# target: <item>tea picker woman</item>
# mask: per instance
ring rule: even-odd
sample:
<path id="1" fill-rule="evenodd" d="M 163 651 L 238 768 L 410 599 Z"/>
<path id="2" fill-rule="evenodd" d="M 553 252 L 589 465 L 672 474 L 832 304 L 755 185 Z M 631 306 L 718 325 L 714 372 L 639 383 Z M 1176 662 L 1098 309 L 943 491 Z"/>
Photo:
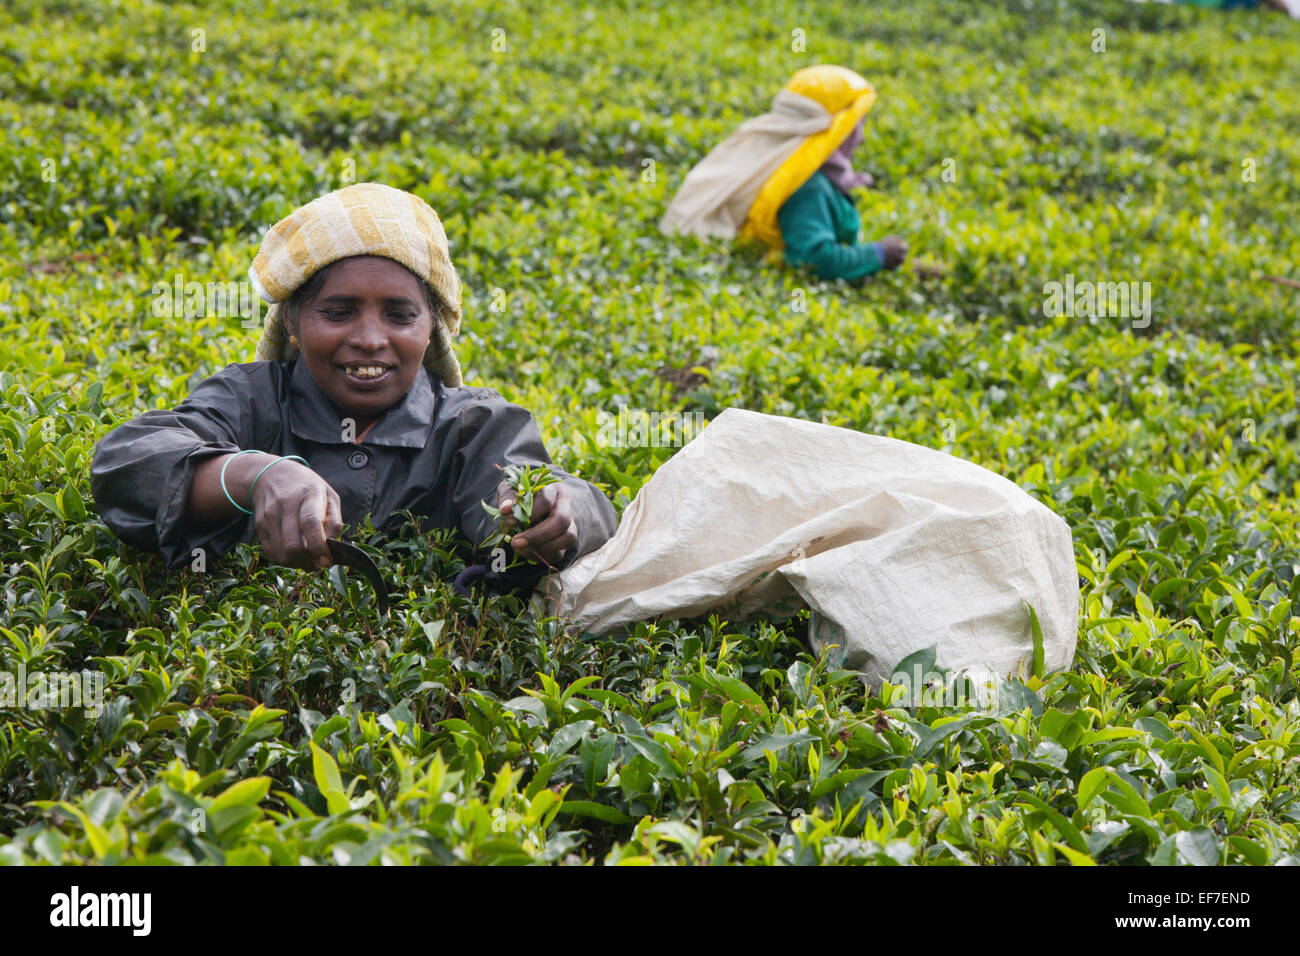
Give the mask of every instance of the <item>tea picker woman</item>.
<path id="1" fill-rule="evenodd" d="M 1300 18 L 1300 0 L 1176 0 L 1176 2 L 1187 5 L 1220 9 L 1249 8 L 1262 6 L 1288 13 L 1293 17 Z"/>
<path id="2" fill-rule="evenodd" d="M 897 268 L 907 257 L 907 243 L 895 234 L 867 244 L 859 242 L 861 220 L 852 197 L 853 190 L 872 184 L 871 175 L 853 170 L 852 154 L 864 139 L 864 117 L 877 98 L 874 89 L 858 74 L 840 66 L 820 65 L 799 70 L 773 100 L 772 111 L 745 123 L 690 171 L 659 225 L 662 231 L 706 237 L 757 239 L 767 246 L 771 256 L 810 269 L 821 278 L 859 280 L 885 269 Z"/>
<path id="3" fill-rule="evenodd" d="M 488 388 L 464 386 L 451 343 L 461 321 L 460 288 L 440 219 L 419 197 L 385 186 L 366 182 L 330 193 L 296 210 L 267 232 L 249 274 L 260 296 L 271 303 L 255 362 L 231 365 L 204 380 L 176 409 L 150 411 L 112 430 L 96 446 L 91 469 L 91 488 L 103 519 L 119 538 L 142 549 L 160 553 L 170 569 L 187 565 L 199 548 L 210 559 L 256 538 L 269 561 L 306 570 L 332 564 L 326 539 L 358 526 L 368 513 L 376 529 L 396 532 L 410 509 L 426 528 L 457 528 L 476 546 L 495 529 L 481 502 L 497 503 L 508 518 L 514 498 L 499 469 L 511 464 L 551 464 L 532 414 Z M 594 485 L 552 467 L 560 482 L 541 488 L 534 497 L 533 526 L 509 539 L 516 555 L 527 560 L 506 571 L 487 571 L 489 590 L 525 592 L 551 567 L 562 568 L 606 542 L 618 524 L 612 504 Z"/>

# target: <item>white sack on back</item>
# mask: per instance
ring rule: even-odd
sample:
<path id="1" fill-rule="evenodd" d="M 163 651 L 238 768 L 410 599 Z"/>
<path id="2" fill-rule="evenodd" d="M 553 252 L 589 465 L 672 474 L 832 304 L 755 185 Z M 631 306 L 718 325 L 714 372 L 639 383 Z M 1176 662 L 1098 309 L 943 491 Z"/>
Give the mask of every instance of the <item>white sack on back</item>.
<path id="1" fill-rule="evenodd" d="M 1034 653 L 1028 604 L 1038 613 L 1047 670 L 1066 668 L 1072 662 L 1077 636 L 1078 590 L 1071 534 L 1064 520 L 1013 483 L 973 463 L 906 442 L 813 422 L 729 408 L 658 469 L 625 511 L 615 534 L 605 545 L 539 583 L 538 605 L 598 636 L 640 619 L 692 617 L 712 610 L 739 620 L 758 610 L 789 614 L 806 604 L 814 611 L 810 638 L 816 650 L 839 643 L 844 665 L 864 672 L 877 686 L 906 655 L 937 644 L 937 665 L 948 670 L 1011 674 Z"/>

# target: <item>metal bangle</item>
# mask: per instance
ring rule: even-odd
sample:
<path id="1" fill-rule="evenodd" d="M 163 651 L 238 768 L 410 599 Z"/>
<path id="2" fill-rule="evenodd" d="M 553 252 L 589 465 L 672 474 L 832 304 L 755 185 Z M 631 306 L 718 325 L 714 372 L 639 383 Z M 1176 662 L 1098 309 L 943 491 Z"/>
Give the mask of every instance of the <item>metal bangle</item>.
<path id="1" fill-rule="evenodd" d="M 220 482 L 222 490 L 230 503 L 237 509 L 247 514 L 252 515 L 252 511 L 244 508 L 237 503 L 230 494 L 226 485 L 225 478 L 226 470 L 233 459 L 243 454 L 252 453 L 258 453 L 256 449 L 239 450 L 227 457 L 223 463 L 220 473 Z"/>

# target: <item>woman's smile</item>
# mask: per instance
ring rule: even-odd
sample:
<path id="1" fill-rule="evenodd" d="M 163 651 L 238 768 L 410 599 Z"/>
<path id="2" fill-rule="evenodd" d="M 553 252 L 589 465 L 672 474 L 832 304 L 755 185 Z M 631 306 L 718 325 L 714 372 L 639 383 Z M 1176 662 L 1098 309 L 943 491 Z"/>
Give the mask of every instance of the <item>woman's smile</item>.
<path id="1" fill-rule="evenodd" d="M 338 365 L 338 368 L 344 372 L 350 387 L 362 390 L 372 390 L 378 388 L 387 381 L 388 375 L 392 371 L 391 366 L 382 365 L 373 363 L 351 363 Z"/>

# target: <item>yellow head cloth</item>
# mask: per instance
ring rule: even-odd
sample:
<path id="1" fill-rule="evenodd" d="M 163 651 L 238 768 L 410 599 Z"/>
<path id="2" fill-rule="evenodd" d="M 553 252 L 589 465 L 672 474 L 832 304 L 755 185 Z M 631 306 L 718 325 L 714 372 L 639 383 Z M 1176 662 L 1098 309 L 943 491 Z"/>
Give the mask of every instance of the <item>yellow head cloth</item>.
<path id="1" fill-rule="evenodd" d="M 366 255 L 387 257 L 400 263 L 431 286 L 443 306 L 434 319 L 432 336 L 422 364 L 448 387 L 462 385 L 461 368 L 451 348 L 451 340 L 461 329 L 461 286 L 450 259 L 446 234 L 436 213 L 418 196 L 378 183 L 358 183 L 317 198 L 282 219 L 267 232 L 248 274 L 259 297 L 271 304 L 256 352 L 257 360 L 286 360 L 296 357 L 298 350 L 289 344 L 282 322 L 283 303 L 318 270 L 344 258 Z"/>
<path id="2" fill-rule="evenodd" d="M 832 115 L 831 125 L 825 130 L 808 138 L 764 183 L 750 208 L 739 236 L 758 239 L 775 251 L 783 250 L 784 244 L 777 219 L 778 212 L 791 195 L 810 178 L 842 143 L 876 101 L 876 91 L 866 80 L 854 71 L 835 65 L 818 65 L 802 69 L 794 74 L 785 89 L 811 99 L 825 107 Z"/>

